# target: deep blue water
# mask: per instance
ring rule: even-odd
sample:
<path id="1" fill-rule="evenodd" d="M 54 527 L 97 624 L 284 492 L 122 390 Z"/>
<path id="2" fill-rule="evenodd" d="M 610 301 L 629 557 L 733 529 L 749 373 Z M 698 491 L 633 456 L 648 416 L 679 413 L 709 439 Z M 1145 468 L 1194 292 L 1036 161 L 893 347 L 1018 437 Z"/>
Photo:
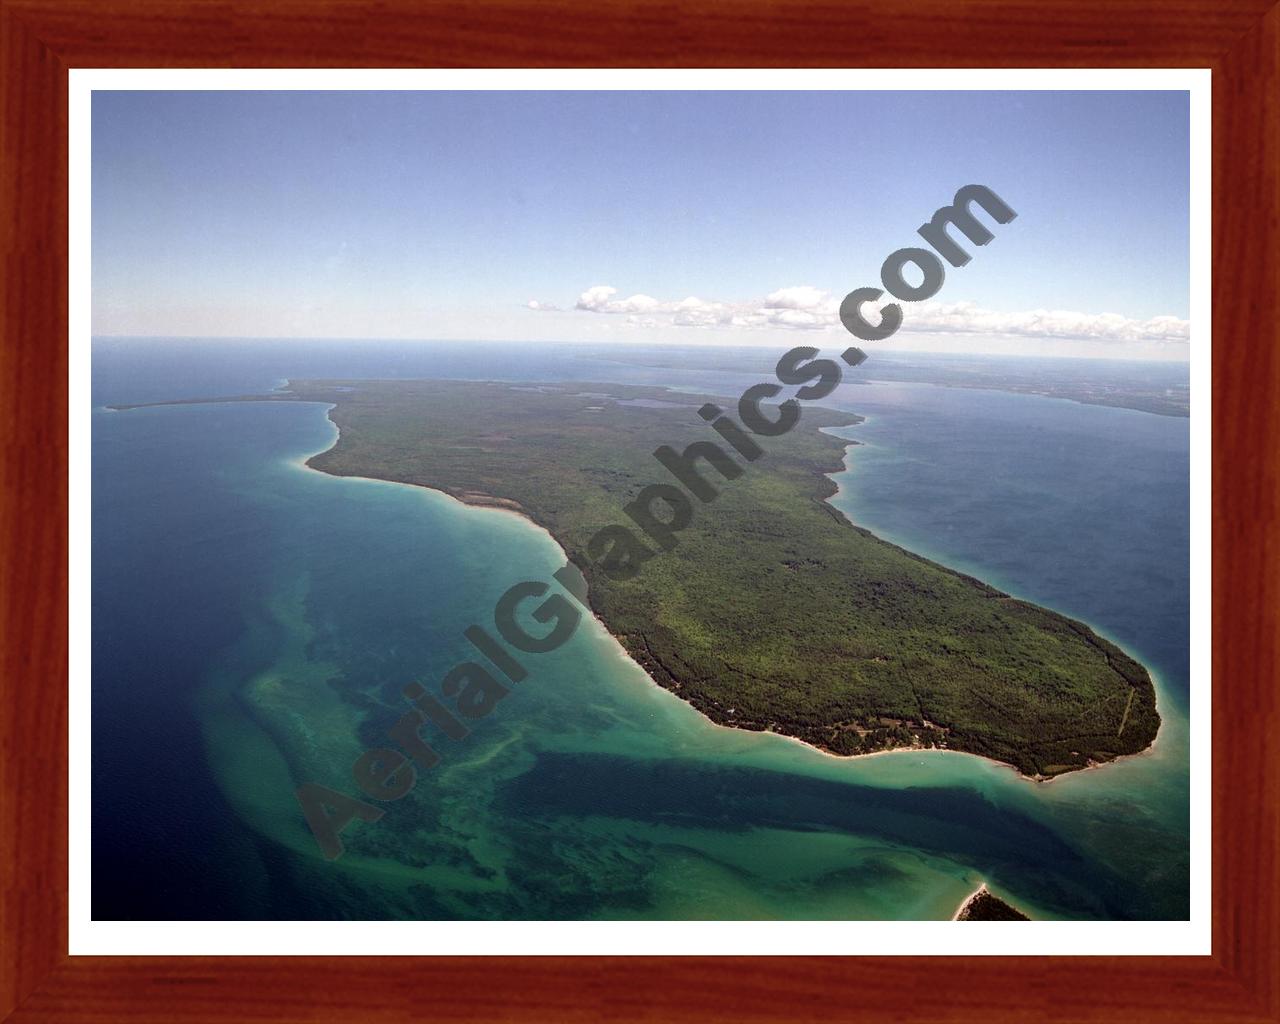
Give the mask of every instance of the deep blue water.
<path id="1" fill-rule="evenodd" d="M 443 377 L 520 380 L 616 380 L 736 394 L 761 374 L 706 366 L 706 349 L 682 369 L 647 366 L 583 347 L 272 342 L 96 343 L 93 372 L 93 835 L 95 918 L 260 918 L 394 916 L 713 916 L 758 897 L 746 916 L 936 916 L 980 876 L 1044 916 L 1186 917 L 1187 475 L 1187 420 L 1021 395 L 903 383 L 849 383 L 827 402 L 869 416 L 840 434 L 855 440 L 835 503 L 883 537 L 1091 623 L 1151 666 L 1162 688 L 1160 754 L 1035 787 L 977 759 L 948 755 L 918 765 L 897 755 L 833 764 L 793 744 L 711 728 L 670 695 L 636 686 L 634 666 L 611 662 L 606 638 L 585 638 L 554 689 L 511 706 L 478 751 L 520 748 L 469 814 L 466 862 L 477 879 L 502 878 L 483 898 L 444 874 L 385 899 L 363 875 L 322 873 L 268 824 L 245 807 L 268 783 L 217 754 L 241 695 L 236 685 L 282 663 L 283 635 L 302 629 L 306 659 L 372 665 L 390 674 L 452 655 L 446 635 L 421 628 L 491 602 L 504 560 L 554 561 L 544 542 L 511 526 L 482 557 L 458 539 L 477 513 L 420 500 L 420 493 L 303 473 L 287 464 L 332 440 L 321 407 L 237 403 L 107 412 L 103 404 L 264 391 L 288 377 Z M 267 612 L 304 579 L 304 627 L 283 627 Z M 556 701 L 580 688 L 601 696 L 569 729 Z M 559 852 L 543 838 L 551 821 L 561 828 Z M 406 600 L 423 602 L 423 621 L 402 613 Z M 209 692 L 230 694 L 211 716 Z"/>

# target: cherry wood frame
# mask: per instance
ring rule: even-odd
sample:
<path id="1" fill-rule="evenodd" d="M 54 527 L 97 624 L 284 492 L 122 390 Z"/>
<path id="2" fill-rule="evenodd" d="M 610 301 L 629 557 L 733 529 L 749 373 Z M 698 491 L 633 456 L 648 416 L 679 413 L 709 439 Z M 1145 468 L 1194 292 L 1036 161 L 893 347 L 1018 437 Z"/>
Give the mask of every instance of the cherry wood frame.
<path id="1" fill-rule="evenodd" d="M 0 216 L 3 250 L 0 362 L 0 574 L 0 1019 L 14 1022 L 381 1021 L 815 1020 L 912 1021 L 1280 1021 L 1277 760 L 1266 744 L 1276 736 L 1280 471 L 1277 226 L 1280 215 L 1280 8 L 1270 0 L 776 0 L 497 0 L 489 3 L 338 0 L 0 0 Z M 1213 85 L 1213 437 L 1213 953 L 1195 958 L 557 958 L 69 957 L 67 951 L 67 95 L 69 67 L 336 67 L 433 66 L 1210 67 Z"/>

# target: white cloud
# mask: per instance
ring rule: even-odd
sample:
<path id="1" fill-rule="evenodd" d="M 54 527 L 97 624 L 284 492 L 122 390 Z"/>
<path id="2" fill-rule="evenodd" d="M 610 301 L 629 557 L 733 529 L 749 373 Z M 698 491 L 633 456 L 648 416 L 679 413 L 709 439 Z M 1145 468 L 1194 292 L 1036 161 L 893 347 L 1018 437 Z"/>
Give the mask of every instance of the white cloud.
<path id="1" fill-rule="evenodd" d="M 766 296 L 764 306 L 770 309 L 813 310 L 830 306 L 831 296 L 827 293 L 814 287 L 801 285 L 779 289 Z"/>
<path id="2" fill-rule="evenodd" d="M 617 300 L 611 298 L 617 293 L 617 289 L 609 286 L 597 285 L 586 290 L 579 296 L 575 309 L 598 313 L 635 313 L 655 310 L 663 305 L 658 300 L 644 294 L 637 294 L 625 299 Z"/>
<path id="3" fill-rule="evenodd" d="M 692 296 L 667 302 L 642 293 L 619 299 L 615 287 L 596 284 L 580 294 L 574 309 L 604 315 L 623 314 L 634 327 L 716 328 L 745 331 L 767 329 L 843 332 L 838 316 L 841 297 L 809 285 L 795 285 L 777 289 L 761 299 L 742 301 L 714 301 Z M 903 304 L 903 333 L 964 336 L 995 336 L 1112 343 L 1185 344 L 1189 339 L 1189 322 L 1169 315 L 1138 320 L 1114 313 L 1092 313 L 1042 309 L 1019 312 L 1003 312 L 984 309 L 970 302 L 945 303 L 930 301 Z M 528 307 L 535 310 L 556 310 L 553 304 L 530 300 Z M 881 304 L 892 301 L 886 294 Z M 870 303 L 866 315 L 872 319 Z"/>
<path id="4" fill-rule="evenodd" d="M 994 334 L 1022 337 L 1127 342 L 1184 343 L 1189 340 L 1189 322 L 1170 316 L 1160 316 L 1141 321 L 1113 313 L 1092 314 L 1059 310 L 1038 310 L 1008 313 L 985 310 L 967 302 L 947 304 L 928 302 L 904 308 L 904 328 L 920 333 L 969 334 Z"/>
<path id="5" fill-rule="evenodd" d="M 530 299 L 526 305 L 530 310 L 539 311 L 560 311 L 561 307 L 553 304 L 547 303 L 534 299 Z"/>

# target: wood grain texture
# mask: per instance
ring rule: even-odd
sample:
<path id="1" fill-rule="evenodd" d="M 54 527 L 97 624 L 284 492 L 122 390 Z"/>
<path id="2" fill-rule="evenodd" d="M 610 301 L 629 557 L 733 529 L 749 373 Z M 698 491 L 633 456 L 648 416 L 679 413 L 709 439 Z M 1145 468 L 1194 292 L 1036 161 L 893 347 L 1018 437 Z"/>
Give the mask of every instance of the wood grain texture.
<path id="1" fill-rule="evenodd" d="M 0 418 L 4 448 L 0 461 L 0 575 L 0 886 L 0 1020 L 8 1008 L 66 958 L 67 556 L 67 434 L 66 77 L 56 57 L 36 37 L 15 28 L 11 10 L 0 6 L 0 50 L 3 111 L 0 140 L 0 221 L 3 225 L 3 289 L 0 293 Z"/>
<path id="2" fill-rule="evenodd" d="M 840 67 L 1023 66 L 1209 66 L 1260 20 L 1272 0 L 1085 0 L 1081 2 L 1018 0 L 855 0 L 740 0 L 691 2 L 631 0 L 492 0 L 482 3 L 388 0 L 279 0 L 269 3 L 145 0 L 8 0 L 7 5 L 67 66 L 418 67 L 424 66 L 735 67 L 776 66 Z"/>
<path id="3" fill-rule="evenodd" d="M 1270 748 L 1276 737 L 1280 472 L 1278 219 L 1280 215 L 1280 11 L 1267 2 L 1045 0 L 725 3 L 560 0 L 469 4 L 382 2 L 210 2 L 0 0 L 0 218 L 4 259 L 0 309 L 0 406 L 5 442 L 0 471 L 0 1016 L 15 1022 L 382 1021 L 795 1021 L 1280 1021 L 1277 761 Z M 66 954 L 66 380 L 66 72 L 75 66 L 684 66 L 1153 66 L 1214 68 L 1214 223 L 1214 954 L 1203 958 L 704 958 L 576 959 L 563 958 L 69 958 Z"/>
<path id="4" fill-rule="evenodd" d="M 1276 256 L 1280 203 L 1280 5 L 1232 47 L 1214 76 L 1214 293 L 1213 426 L 1214 430 L 1213 721 L 1214 890 L 1218 894 L 1214 933 L 1214 957 L 1277 1014 L 1280 952 L 1277 948 L 1280 896 L 1277 880 L 1278 801 L 1277 736 L 1277 642 L 1280 637 L 1280 541 L 1277 537 L 1277 508 L 1280 501 L 1280 264 Z"/>

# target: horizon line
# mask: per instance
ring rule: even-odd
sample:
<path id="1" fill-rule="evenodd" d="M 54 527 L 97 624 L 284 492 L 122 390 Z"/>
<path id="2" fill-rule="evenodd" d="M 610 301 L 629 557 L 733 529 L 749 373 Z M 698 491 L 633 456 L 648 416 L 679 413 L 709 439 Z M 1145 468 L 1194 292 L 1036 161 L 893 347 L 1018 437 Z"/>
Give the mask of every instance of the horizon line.
<path id="1" fill-rule="evenodd" d="M 494 344 L 543 346 L 566 345 L 595 345 L 601 347 L 637 347 L 687 349 L 709 348 L 768 349 L 777 347 L 769 343 L 745 343 L 734 341 L 709 340 L 697 342 L 602 340 L 595 339 L 523 340 L 512 338 L 457 338 L 353 336 L 267 335 L 103 334 L 92 333 L 90 341 L 246 342 L 310 342 L 333 343 L 444 344 L 459 345 Z M 1190 353 L 1181 357 L 1144 357 L 1126 353 L 1111 355 L 1067 355 L 1048 352 L 1011 352 L 973 351 L 952 352 L 934 349 L 890 348 L 869 345 L 864 342 L 862 346 L 869 354 L 1036 359 L 1190 364 Z M 813 344 L 818 349 L 838 347 L 838 344 Z M 1092 339 L 1058 339 L 1062 341 L 1084 342 Z"/>

